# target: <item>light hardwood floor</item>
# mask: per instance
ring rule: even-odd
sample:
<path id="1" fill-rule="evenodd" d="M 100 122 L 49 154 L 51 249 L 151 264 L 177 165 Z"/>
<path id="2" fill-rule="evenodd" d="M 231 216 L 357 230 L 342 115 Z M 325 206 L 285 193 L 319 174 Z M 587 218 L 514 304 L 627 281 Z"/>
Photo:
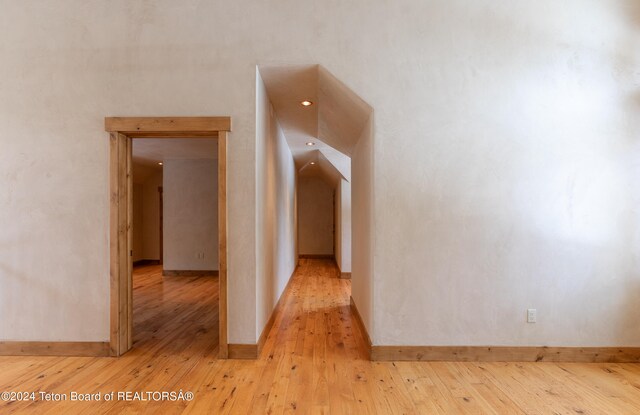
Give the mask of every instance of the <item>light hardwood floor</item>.
<path id="1" fill-rule="evenodd" d="M 328 260 L 304 259 L 296 272 L 281 315 L 277 319 L 258 361 L 217 361 L 217 279 L 213 277 L 161 277 L 159 267 L 144 267 L 137 270 L 134 281 L 134 349 L 120 358 L 0 357 L 0 391 L 44 391 L 68 394 L 72 391 L 87 393 L 119 391 L 194 391 L 193 401 L 165 402 L 26 402 L 0 403 L 0 413 L 37 413 L 41 414 L 76 413 L 121 413 L 270 414 L 291 413 L 348 414 L 640 414 L 640 364 L 480 363 L 370 362 L 365 360 L 364 342 L 349 308 L 350 281 L 338 278 L 336 267 Z"/>

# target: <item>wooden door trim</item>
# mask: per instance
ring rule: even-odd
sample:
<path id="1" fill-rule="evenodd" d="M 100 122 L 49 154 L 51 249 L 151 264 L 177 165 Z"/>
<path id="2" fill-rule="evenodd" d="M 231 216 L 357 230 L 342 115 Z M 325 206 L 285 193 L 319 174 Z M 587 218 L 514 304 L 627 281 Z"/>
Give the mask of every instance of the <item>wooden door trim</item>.
<path id="1" fill-rule="evenodd" d="M 163 187 L 159 185 L 158 189 L 159 199 L 159 224 L 158 222 L 159 230 L 159 264 L 162 265 L 164 257 L 163 254 L 163 249 L 164 245 L 163 240 L 164 236 L 163 223 L 163 203 L 164 205 L 163 196 Z"/>
<path id="2" fill-rule="evenodd" d="M 106 117 L 105 122 L 105 131 L 109 132 L 110 140 L 109 176 L 110 188 L 110 221 L 110 336 L 109 347 L 111 356 L 119 356 L 127 352 L 132 346 L 132 263 L 131 259 L 132 237 L 132 173 L 131 168 L 132 138 L 218 138 L 218 217 L 219 263 L 219 358 L 228 358 L 227 315 L 227 231 L 228 227 L 227 206 L 227 136 L 231 128 L 231 117 Z"/>
<path id="3" fill-rule="evenodd" d="M 219 131 L 231 131 L 231 121 L 230 117 L 107 117 L 105 120 L 105 130 L 109 132 L 119 132 L 133 138 L 165 138 L 186 137 L 190 138 L 201 137 L 216 137 Z"/>

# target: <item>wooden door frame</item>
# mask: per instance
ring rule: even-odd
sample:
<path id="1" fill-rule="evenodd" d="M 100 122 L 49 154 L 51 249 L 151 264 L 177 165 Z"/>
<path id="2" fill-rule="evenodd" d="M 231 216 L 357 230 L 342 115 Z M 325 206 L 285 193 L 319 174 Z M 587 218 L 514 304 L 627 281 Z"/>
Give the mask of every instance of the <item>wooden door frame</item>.
<path id="1" fill-rule="evenodd" d="M 227 315 L 227 232 L 228 226 L 227 207 L 227 136 L 231 129 L 231 117 L 105 117 L 105 131 L 110 133 L 109 179 L 110 187 L 110 355 L 119 356 L 131 349 L 133 337 L 132 282 L 132 229 L 131 225 L 133 213 L 132 188 L 132 138 L 218 138 L 218 230 L 219 254 L 219 358 L 228 359 Z"/>
<path id="2" fill-rule="evenodd" d="M 159 230 L 159 265 L 163 265 L 164 258 L 163 251 L 164 244 L 163 243 L 164 234 L 163 225 L 163 203 L 164 205 L 163 198 L 163 187 L 159 185 L 158 189 L 159 203 L 159 224 L 158 222 Z"/>

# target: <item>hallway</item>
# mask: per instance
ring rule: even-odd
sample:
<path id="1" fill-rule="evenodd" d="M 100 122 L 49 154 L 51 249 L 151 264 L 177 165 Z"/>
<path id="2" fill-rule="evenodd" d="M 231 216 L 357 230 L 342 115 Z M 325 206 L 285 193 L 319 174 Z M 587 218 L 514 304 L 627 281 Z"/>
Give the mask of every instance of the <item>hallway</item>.
<path id="1" fill-rule="evenodd" d="M 139 267 L 134 280 L 135 342 L 133 350 L 120 358 L 25 357 L 0 357 L 0 391 L 42 391 L 68 394 L 72 391 L 87 393 L 118 391 L 193 391 L 193 401 L 161 402 L 148 401 L 110 402 L 0 402 L 0 413 L 159 413 L 252 413 L 411 414 L 493 413 L 502 414 L 537 413 L 609 413 L 627 414 L 640 412 L 640 366 L 631 364 L 480 363 L 370 362 L 365 360 L 365 346 L 349 307 L 350 281 L 337 278 L 337 269 L 331 260 L 303 259 L 285 293 L 283 312 L 276 320 L 261 356 L 257 361 L 230 360 L 217 361 L 212 339 L 216 335 L 217 277 L 160 277 L 160 267 Z"/>

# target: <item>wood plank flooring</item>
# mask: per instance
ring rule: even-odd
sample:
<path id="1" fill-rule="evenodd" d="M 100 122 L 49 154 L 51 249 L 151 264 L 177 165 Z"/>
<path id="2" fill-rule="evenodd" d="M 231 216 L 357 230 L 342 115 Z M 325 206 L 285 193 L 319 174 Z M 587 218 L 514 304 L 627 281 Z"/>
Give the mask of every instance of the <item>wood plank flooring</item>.
<path id="1" fill-rule="evenodd" d="M 134 349 L 120 358 L 0 357 L 0 391 L 43 391 L 68 395 L 72 390 L 81 393 L 101 393 L 103 397 L 99 402 L 0 401 L 0 414 L 104 413 L 109 414 L 160 413 L 231 414 L 481 414 L 640 414 L 640 364 L 478 363 L 372 362 L 365 360 L 364 342 L 349 308 L 350 281 L 338 278 L 338 271 L 330 260 L 303 259 L 285 298 L 283 313 L 277 319 L 258 361 L 217 360 L 217 277 L 162 277 L 158 266 L 136 268 L 134 280 Z M 113 391 L 144 392 L 181 390 L 195 393 L 192 401 L 104 401 L 104 394 Z"/>

